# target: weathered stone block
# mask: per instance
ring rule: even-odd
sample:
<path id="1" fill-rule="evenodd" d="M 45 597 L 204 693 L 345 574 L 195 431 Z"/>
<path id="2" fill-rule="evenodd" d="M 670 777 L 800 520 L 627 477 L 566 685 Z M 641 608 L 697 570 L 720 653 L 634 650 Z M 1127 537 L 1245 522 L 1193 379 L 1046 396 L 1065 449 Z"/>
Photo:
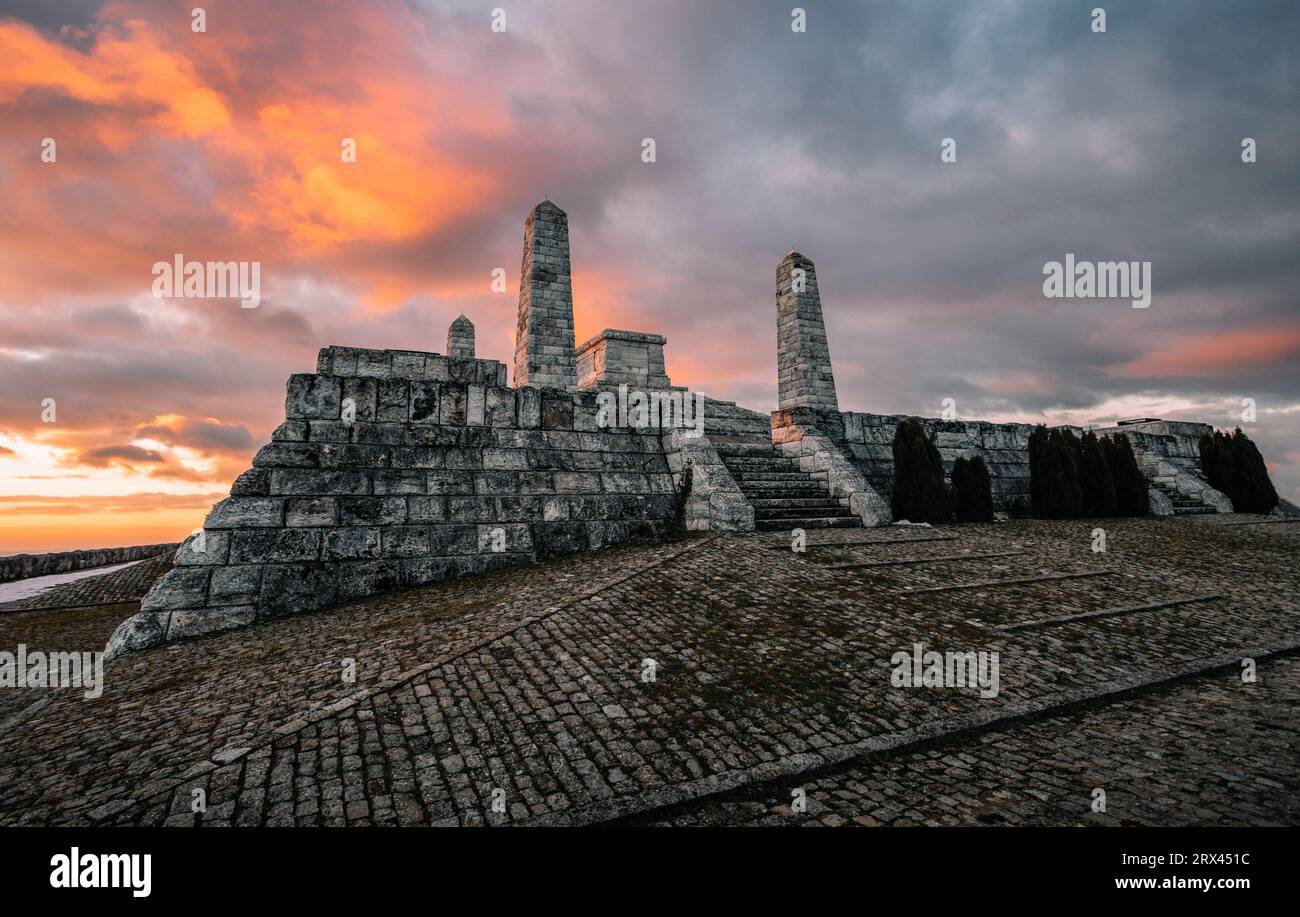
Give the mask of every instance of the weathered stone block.
<path id="1" fill-rule="evenodd" d="M 401 524 L 406 523 L 406 499 L 401 496 L 369 496 L 365 497 L 339 497 L 339 513 L 340 523 L 345 526 L 363 526 Z"/>
<path id="2" fill-rule="evenodd" d="M 430 554 L 441 556 L 476 553 L 478 549 L 477 534 L 477 526 L 468 524 L 445 524 L 430 526 Z"/>
<path id="3" fill-rule="evenodd" d="M 382 552 L 381 529 L 374 527 L 349 527 L 329 530 L 325 532 L 322 551 L 322 559 L 328 561 L 379 557 Z"/>
<path id="4" fill-rule="evenodd" d="M 428 494 L 472 494 L 474 490 L 474 476 L 470 470 L 446 470 L 426 472 L 426 489 Z"/>
<path id="5" fill-rule="evenodd" d="M 401 494 L 405 495 L 425 493 L 426 479 L 426 473 L 419 470 L 390 470 L 373 472 L 373 490 L 376 495 L 384 495 Z"/>
<path id="6" fill-rule="evenodd" d="M 384 559 L 368 561 L 351 561 L 340 564 L 338 572 L 338 594 L 340 601 L 374 594 L 399 588 L 403 586 L 401 561 L 394 559 Z"/>
<path id="7" fill-rule="evenodd" d="M 224 566 L 213 571 L 210 584 L 210 599 L 214 605 L 237 605 L 255 602 L 260 589 L 262 566 L 258 564 Z"/>
<path id="8" fill-rule="evenodd" d="M 436 382 L 419 381 L 410 383 L 410 421 L 414 423 L 439 423 L 441 406 L 441 386 Z"/>
<path id="9" fill-rule="evenodd" d="M 317 560 L 321 555 L 322 535 L 320 529 L 282 529 L 274 530 L 234 531 L 230 552 L 230 561 L 234 564 L 262 564 Z"/>
<path id="10" fill-rule="evenodd" d="M 309 374 L 294 374 L 290 378 L 287 388 L 286 405 L 286 416 L 290 419 L 339 419 L 341 404 L 341 381 L 338 377 Z"/>
<path id="11" fill-rule="evenodd" d="M 223 500 L 212 509 L 204 523 L 204 528 L 209 530 L 231 528 L 272 527 L 281 525 L 283 521 L 283 500 L 272 497 L 252 497 L 232 496 Z"/>
<path id="12" fill-rule="evenodd" d="M 567 394 L 544 391 L 542 398 L 542 425 L 545 430 L 573 430 L 574 407 L 572 398 Z"/>
<path id="13" fill-rule="evenodd" d="M 195 567 L 175 567 L 163 575 L 154 585 L 141 602 L 141 611 L 161 611 L 182 608 L 197 608 L 206 604 L 207 588 L 212 569 L 204 566 Z"/>
<path id="14" fill-rule="evenodd" d="M 285 524 L 290 527 L 313 526 L 332 526 L 337 524 L 338 516 L 336 500 L 331 497 L 312 497 L 310 498 L 292 498 L 287 501 Z"/>
<path id="15" fill-rule="evenodd" d="M 518 409 L 518 425 L 525 430 L 539 428 L 542 424 L 542 391 L 538 388 L 530 386 L 517 389 L 516 394 Z"/>
<path id="16" fill-rule="evenodd" d="M 542 558 L 589 549 L 589 535 L 587 525 L 581 522 L 536 523 L 532 528 L 533 541 L 537 557 Z"/>
<path id="17" fill-rule="evenodd" d="M 382 529 L 382 556 L 387 557 L 410 557 L 430 554 L 430 543 L 429 528 L 425 526 L 396 526 Z"/>
<path id="18" fill-rule="evenodd" d="M 271 493 L 277 495 L 339 495 L 344 494 L 359 495 L 370 493 L 370 483 L 368 475 L 362 471 L 283 469 L 274 469 L 271 475 Z"/>
<path id="19" fill-rule="evenodd" d="M 267 566 L 264 571 L 259 603 L 259 617 L 301 612 L 333 604 L 337 599 L 338 587 L 337 583 L 338 573 L 334 565 L 308 564 L 273 564 Z"/>
<path id="20" fill-rule="evenodd" d="M 407 502 L 408 507 L 407 518 L 410 524 L 423 524 L 447 521 L 446 498 L 441 496 L 410 496 Z"/>
<path id="21" fill-rule="evenodd" d="M 177 550 L 174 563 L 178 566 L 220 566 L 227 563 L 230 535 L 229 531 L 211 531 L 203 530 L 190 536 L 183 541 Z"/>
<path id="22" fill-rule="evenodd" d="M 168 640 L 175 640 L 204 635 L 249 625 L 256 619 L 256 609 L 252 604 L 226 607 L 216 607 L 172 612 L 168 629 Z"/>

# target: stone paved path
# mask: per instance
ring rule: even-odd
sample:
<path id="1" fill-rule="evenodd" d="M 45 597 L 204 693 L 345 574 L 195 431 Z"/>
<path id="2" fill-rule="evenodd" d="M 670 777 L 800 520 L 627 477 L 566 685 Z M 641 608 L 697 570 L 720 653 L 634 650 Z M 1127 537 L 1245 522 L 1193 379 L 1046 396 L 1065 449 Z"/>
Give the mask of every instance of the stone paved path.
<path id="1" fill-rule="evenodd" d="M 1263 663 L 1254 684 L 1243 684 L 1238 671 L 1205 676 L 1114 703 L 961 738 L 792 781 L 724 794 L 631 820 L 636 825 L 817 825 L 821 826 L 1046 825 L 1300 825 L 1300 658 L 1295 655 Z M 1105 792 L 1105 811 L 1092 811 L 1097 788 Z M 793 811 L 796 790 L 803 794 L 803 812 Z"/>
<path id="2" fill-rule="evenodd" d="M 71 575 L 78 579 L 51 587 L 38 594 L 13 601 L 0 603 L 0 614 L 41 609 L 79 607 L 137 601 L 143 597 L 155 581 L 172 566 L 173 553 L 114 567 L 111 572 L 80 571 Z"/>
<path id="3" fill-rule="evenodd" d="M 971 746 L 1007 727 L 1005 718 L 1150 685 L 1251 656 L 1300 646 L 1296 524 L 1225 525 L 1244 517 L 1202 517 L 1195 520 L 1108 520 L 1108 553 L 1091 551 L 1093 523 L 1032 521 L 939 529 L 849 530 L 816 534 L 821 544 L 798 556 L 780 536 L 699 537 L 654 547 L 626 546 L 352 603 L 330 610 L 128 656 L 108 664 L 105 696 L 92 702 L 62 691 L 7 729 L 0 747 L 0 822 L 138 824 L 434 824 L 579 823 L 644 816 L 718 793 L 846 765 L 864 753 L 907 755 L 914 745 L 966 727 Z M 986 700 L 973 690 L 892 688 L 890 656 L 919 642 L 929 649 L 1000 653 L 1000 694 Z M 1036 785 L 1043 763 L 1078 751 L 1047 736 L 1007 772 Z M 88 618 L 61 631 L 69 650 L 101 647 L 114 623 Z M 1247 820 L 1296 821 L 1294 810 L 1264 796 Z M 1267 704 L 1271 717 L 1294 732 L 1296 706 Z M 0 649 L 18 643 L 15 618 L 0 615 Z M 1014 798 L 975 813 L 1021 819 Z M 1201 709 L 1183 727 L 1212 726 L 1214 709 Z M 204 791 L 206 813 L 190 812 L 196 789 Z"/>

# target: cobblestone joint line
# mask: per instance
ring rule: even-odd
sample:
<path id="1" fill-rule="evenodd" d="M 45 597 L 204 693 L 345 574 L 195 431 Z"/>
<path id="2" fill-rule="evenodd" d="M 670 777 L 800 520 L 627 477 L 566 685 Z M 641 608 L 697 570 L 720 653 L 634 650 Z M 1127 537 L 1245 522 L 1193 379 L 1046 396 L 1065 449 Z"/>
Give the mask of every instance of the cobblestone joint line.
<path id="1" fill-rule="evenodd" d="M 722 793 L 775 781 L 811 777 L 816 772 L 885 753 L 904 753 L 923 745 L 953 739 L 963 734 L 996 731 L 1023 720 L 1042 715 L 1057 715 L 1076 707 L 1101 701 L 1112 702 L 1127 696 L 1187 679 L 1239 667 L 1242 658 L 1261 660 L 1300 652 L 1300 638 L 1280 644 L 1176 664 L 1154 674 L 1117 679 L 1099 690 L 1079 689 L 1036 698 L 998 711 L 957 716 L 929 722 L 885 736 L 878 736 L 813 752 L 792 755 L 744 770 L 714 775 L 667 787 L 638 797 L 598 802 L 578 809 L 541 816 L 526 823 L 527 827 L 576 826 L 596 824 L 648 813 Z"/>
<path id="2" fill-rule="evenodd" d="M 1103 609 L 1067 615 L 1036 619 L 992 629 L 996 633 L 1008 633 L 1084 620 L 1096 619 L 1157 610 L 1202 602 L 1227 599 L 1229 595 L 1217 593 L 1143 604 Z"/>
<path id="3" fill-rule="evenodd" d="M 1045 582 L 1085 578 L 1112 574 L 1113 570 L 1106 569 L 1088 572 L 1052 574 L 1041 576 L 965 583 L 931 587 L 924 587 L 899 591 L 896 595 L 903 597 L 944 592 L 950 592 L 976 588 L 1021 585 L 1028 585 Z"/>

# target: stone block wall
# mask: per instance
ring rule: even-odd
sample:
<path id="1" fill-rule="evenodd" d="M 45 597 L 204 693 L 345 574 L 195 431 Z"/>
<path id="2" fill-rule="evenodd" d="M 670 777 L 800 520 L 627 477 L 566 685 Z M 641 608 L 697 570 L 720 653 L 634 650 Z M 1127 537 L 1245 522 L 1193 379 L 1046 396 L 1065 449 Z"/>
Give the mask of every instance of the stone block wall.
<path id="1" fill-rule="evenodd" d="M 328 347 L 321 351 L 316 373 L 292 375 L 287 386 L 286 419 L 205 521 L 202 532 L 186 540 L 177 552 L 176 565 L 145 598 L 141 612 L 118 628 L 109 646 L 112 654 L 333 604 L 345 600 L 637 538 L 658 538 L 670 531 L 675 511 L 673 480 L 658 432 L 597 428 L 597 393 L 505 386 L 506 366 L 492 360 L 458 359 L 421 352 Z"/>
<path id="2" fill-rule="evenodd" d="M 949 421 L 921 418 L 927 433 L 934 433 L 947 475 L 958 457 L 977 454 L 983 457 L 989 469 L 995 510 L 1015 515 L 1027 515 L 1030 509 L 1028 440 L 1033 428 L 1030 424 L 998 424 L 982 421 Z M 856 412 L 817 412 L 805 421 L 815 426 L 848 457 L 877 492 L 887 501 L 892 497 L 893 466 L 892 447 L 896 426 L 909 415 L 884 415 Z"/>
<path id="3" fill-rule="evenodd" d="M 989 469 L 995 510 L 1014 515 L 1031 514 L 1028 442 L 1034 425 L 921 418 L 926 431 L 933 434 L 948 475 L 957 457 L 981 454 Z M 1212 429 L 1208 424 L 1156 421 L 1093 430 L 1098 436 L 1123 434 L 1131 441 L 1140 468 L 1152 486 L 1152 513 L 1165 514 L 1160 489 L 1165 487 L 1199 500 L 1221 512 L 1232 512 L 1230 500 L 1204 482 L 1199 465 L 1199 437 Z M 865 478 L 887 501 L 892 495 L 893 464 L 892 444 L 896 427 L 908 415 L 881 415 L 856 412 L 798 411 L 774 413 L 774 433 L 778 429 L 777 415 L 799 415 L 803 423 L 821 431 L 860 470 Z M 1068 426 L 1078 436 L 1083 428 Z"/>

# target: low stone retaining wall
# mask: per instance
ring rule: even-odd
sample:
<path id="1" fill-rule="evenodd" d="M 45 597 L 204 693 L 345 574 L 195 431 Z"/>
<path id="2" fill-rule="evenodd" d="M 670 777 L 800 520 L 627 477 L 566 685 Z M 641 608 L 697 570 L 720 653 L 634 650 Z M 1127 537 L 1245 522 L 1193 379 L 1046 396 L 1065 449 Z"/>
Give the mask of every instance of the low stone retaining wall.
<path id="1" fill-rule="evenodd" d="M 38 554 L 20 554 L 0 558 L 0 583 L 40 576 L 72 572 L 95 567 L 106 566 L 139 560 L 175 551 L 178 546 L 177 542 L 162 544 Z"/>

